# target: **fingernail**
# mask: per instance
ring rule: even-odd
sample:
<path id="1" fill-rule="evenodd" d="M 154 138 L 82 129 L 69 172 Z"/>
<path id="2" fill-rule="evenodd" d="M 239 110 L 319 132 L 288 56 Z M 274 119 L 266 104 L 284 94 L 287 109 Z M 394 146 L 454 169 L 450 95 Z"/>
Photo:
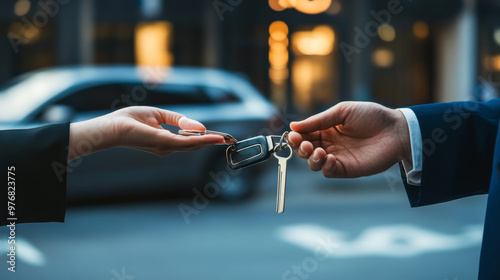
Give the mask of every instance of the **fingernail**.
<path id="1" fill-rule="evenodd" d="M 320 159 L 316 156 L 318 155 L 313 155 L 312 159 L 314 162 L 318 162 L 319 160 Z"/>
<path id="2" fill-rule="evenodd" d="M 331 165 L 331 161 L 329 159 L 328 161 L 328 156 L 327 158 L 325 161 L 325 167 L 329 167 Z"/>
<path id="3" fill-rule="evenodd" d="M 206 129 L 204 125 L 198 121 L 197 121 L 184 116 L 180 118 L 178 122 L 179 126 L 179 127 L 183 128 L 188 129 L 205 130 Z"/>

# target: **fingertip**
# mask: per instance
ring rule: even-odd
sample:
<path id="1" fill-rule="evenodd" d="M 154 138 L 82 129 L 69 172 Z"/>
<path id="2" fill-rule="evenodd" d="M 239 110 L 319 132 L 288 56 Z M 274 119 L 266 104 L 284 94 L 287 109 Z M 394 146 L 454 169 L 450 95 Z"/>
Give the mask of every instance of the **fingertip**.
<path id="1" fill-rule="evenodd" d="M 336 177 L 336 171 L 335 173 L 336 163 L 336 159 L 334 155 L 328 154 L 326 157 L 325 161 L 322 168 L 322 172 L 325 178 L 332 178 Z"/>
<path id="2" fill-rule="evenodd" d="M 290 128 L 291 127 L 293 131 L 300 133 L 311 133 L 311 132 L 319 130 L 318 119 L 316 116 L 312 116 L 308 118 L 299 122 L 295 122 L 290 124 Z"/>
<path id="3" fill-rule="evenodd" d="M 331 154 L 327 154 L 329 155 L 326 155 L 326 158 L 325 163 L 326 167 L 329 167 L 334 165 L 336 160 L 335 156 Z"/>
<path id="4" fill-rule="evenodd" d="M 301 144 L 301 146 L 304 152 L 308 153 L 312 153 L 314 151 L 314 147 L 312 143 L 308 141 L 303 141 Z"/>
<path id="5" fill-rule="evenodd" d="M 322 160 L 327 158 L 326 157 L 328 156 L 326 152 L 323 148 L 319 147 L 315 149 L 314 152 L 315 153 L 317 157 L 321 158 Z"/>
<path id="6" fill-rule="evenodd" d="M 298 156 L 302 158 L 308 158 L 314 150 L 313 144 L 307 141 L 303 141 L 300 145 L 298 150 L 297 151 Z"/>
<path id="7" fill-rule="evenodd" d="M 295 147 L 299 146 L 302 141 L 302 136 L 298 133 L 293 131 L 288 134 L 288 140 L 291 144 L 291 145 Z"/>
<path id="8" fill-rule="evenodd" d="M 308 132 L 307 129 L 307 125 L 306 120 L 300 121 L 295 121 L 290 123 L 290 127 L 292 130 L 293 131 L 301 133 L 302 132 Z"/>
<path id="9" fill-rule="evenodd" d="M 326 154 L 323 149 L 319 148 L 318 148 L 314 150 L 314 151 L 308 159 L 308 163 L 309 167 L 312 171 L 318 171 L 322 169 L 322 166 L 325 160 L 325 156 Z"/>

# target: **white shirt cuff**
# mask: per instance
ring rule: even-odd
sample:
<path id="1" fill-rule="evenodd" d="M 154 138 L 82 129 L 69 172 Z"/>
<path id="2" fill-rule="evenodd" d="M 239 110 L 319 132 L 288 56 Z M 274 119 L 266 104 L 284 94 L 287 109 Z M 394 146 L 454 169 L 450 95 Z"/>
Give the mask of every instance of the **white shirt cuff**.
<path id="1" fill-rule="evenodd" d="M 412 162 L 408 162 L 404 159 L 402 162 L 403 167 L 406 174 L 408 184 L 417 186 L 421 186 L 421 177 L 423 161 L 422 140 L 421 133 L 419 125 L 418 120 L 415 114 L 411 109 L 407 108 L 401 108 L 397 109 L 400 110 L 406 118 L 409 130 L 411 145 L 412 158 Z"/>

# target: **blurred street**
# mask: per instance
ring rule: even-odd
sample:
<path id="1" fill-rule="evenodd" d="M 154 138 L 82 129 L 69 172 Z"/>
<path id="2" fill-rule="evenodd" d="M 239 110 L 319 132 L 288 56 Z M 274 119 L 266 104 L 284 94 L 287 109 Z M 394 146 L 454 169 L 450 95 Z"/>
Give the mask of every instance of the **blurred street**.
<path id="1" fill-rule="evenodd" d="M 178 208 L 180 203 L 192 206 L 192 198 L 161 201 L 71 208 L 67 211 L 65 223 L 25 224 L 17 226 L 17 264 L 15 273 L 9 272 L 5 263 L 7 227 L 0 228 L 1 256 L 0 279 L 115 279 L 327 279 L 476 279 L 487 196 L 478 196 L 434 206 L 411 209 L 395 168 L 376 176 L 353 180 L 325 179 L 318 173 L 309 172 L 305 161 L 300 161 L 296 156 L 289 162 L 286 212 L 279 215 L 275 213 L 275 186 L 277 178 L 277 162 L 273 159 L 269 160 L 267 172 L 259 181 L 260 190 L 252 200 L 239 204 L 225 204 L 212 201 L 186 224 Z"/>

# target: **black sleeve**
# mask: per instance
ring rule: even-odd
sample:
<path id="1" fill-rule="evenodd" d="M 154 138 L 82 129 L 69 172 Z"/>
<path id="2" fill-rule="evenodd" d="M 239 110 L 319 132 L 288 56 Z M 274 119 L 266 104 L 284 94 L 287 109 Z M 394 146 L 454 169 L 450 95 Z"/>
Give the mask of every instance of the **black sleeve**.
<path id="1" fill-rule="evenodd" d="M 0 225 L 10 224 L 12 218 L 16 218 L 15 223 L 42 222 L 64 222 L 66 206 L 66 172 L 69 138 L 69 123 L 42 126 L 38 128 L 0 131 L 0 187 Z M 11 213 L 8 209 L 9 202 L 14 208 Z"/>
<path id="2" fill-rule="evenodd" d="M 420 187 L 407 184 L 403 171 L 403 181 L 412 207 L 434 204 L 472 195 L 488 193 L 489 189 L 500 111 L 500 98 L 487 102 L 482 103 L 476 102 L 459 102 L 430 104 L 410 107 L 415 113 L 418 119 L 422 137 L 423 167 Z"/>

